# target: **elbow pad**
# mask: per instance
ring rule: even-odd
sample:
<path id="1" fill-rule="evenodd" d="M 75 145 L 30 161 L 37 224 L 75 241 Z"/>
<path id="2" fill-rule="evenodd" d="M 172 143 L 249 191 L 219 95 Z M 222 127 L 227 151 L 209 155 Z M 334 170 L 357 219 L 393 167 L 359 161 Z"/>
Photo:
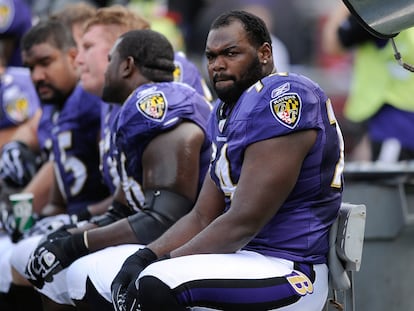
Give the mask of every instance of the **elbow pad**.
<path id="1" fill-rule="evenodd" d="M 148 244 L 157 238 L 162 234 L 172 225 L 178 220 L 185 215 L 192 209 L 194 202 L 185 197 L 173 192 L 165 190 L 149 190 L 145 192 L 145 202 L 143 208 L 137 213 L 128 217 L 129 223 L 139 242 L 143 244 Z"/>
<path id="2" fill-rule="evenodd" d="M 119 220 L 127 217 L 137 212 L 127 205 L 121 203 L 117 201 L 114 201 L 111 206 L 105 214 L 93 217 L 90 221 L 92 223 L 100 227 L 113 223 Z"/>

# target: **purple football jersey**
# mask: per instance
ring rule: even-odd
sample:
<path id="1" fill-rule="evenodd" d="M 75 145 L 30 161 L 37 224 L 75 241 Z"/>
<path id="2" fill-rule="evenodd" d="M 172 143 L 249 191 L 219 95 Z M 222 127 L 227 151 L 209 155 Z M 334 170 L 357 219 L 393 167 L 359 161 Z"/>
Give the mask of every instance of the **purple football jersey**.
<path id="1" fill-rule="evenodd" d="M 220 119 L 220 110 L 224 106 L 220 101 L 216 105 L 209 126 L 209 132 L 216 149 L 210 172 L 212 178 L 226 196 L 226 209 L 230 208 L 232 195 L 236 190 L 241 171 L 245 151 L 248 146 L 257 142 L 303 130 L 314 129 L 318 131 L 317 140 L 304 160 L 297 182 L 292 191 L 277 213 L 244 248 L 264 254 L 300 262 L 317 263 L 325 263 L 328 249 L 328 232 L 330 226 L 336 218 L 342 196 L 343 140 L 330 101 L 318 85 L 306 78 L 295 74 L 284 75 L 274 74 L 259 81 L 242 95 L 227 119 Z"/>
<path id="2" fill-rule="evenodd" d="M 121 107 L 121 105 L 116 104 L 104 103 L 102 107 L 102 123 L 100 149 L 101 155 L 101 170 L 105 183 L 110 189 L 111 193 L 113 193 L 119 183 L 120 178 L 117 169 L 114 136 L 111 132 L 112 125 Z M 184 83 L 190 86 L 207 99 L 211 101 L 212 96 L 200 72 L 194 63 L 193 63 L 181 52 L 176 52 L 174 55 L 174 62 L 175 66 L 174 75 L 174 81 Z"/>
<path id="3" fill-rule="evenodd" d="M 110 131 L 115 118 L 122 106 L 117 104 L 104 103 L 102 109 L 102 135 L 100 144 L 101 160 L 101 169 L 105 183 L 110 189 L 112 194 L 119 182 L 119 175 L 117 172 L 117 166 L 116 162 L 114 138 Z M 203 95 L 206 99 L 211 100 L 211 94 L 201 74 L 195 64 L 186 58 L 185 54 L 181 52 L 176 52 L 174 61 L 176 68 L 174 72 L 174 81 L 184 83 L 194 88 L 199 94 Z"/>
<path id="4" fill-rule="evenodd" d="M 42 116 L 39 124 L 38 135 L 40 146 L 49 153 L 55 164 L 55 173 L 59 183 L 59 187 L 66 200 L 68 214 L 77 213 L 87 206 L 106 198 L 109 194 L 108 188 L 104 185 L 99 167 L 100 157 L 98 143 L 101 130 L 101 99 L 85 91 L 79 84 L 66 101 L 63 107 L 56 105 L 48 104 L 42 106 Z"/>
<path id="5" fill-rule="evenodd" d="M 31 118 L 40 106 L 39 99 L 31 79 L 30 76 L 30 72 L 27 68 L 19 67 L 7 67 L 5 73 L 1 76 L 0 85 L 0 129 L 6 128 L 19 125 Z"/>
<path id="6" fill-rule="evenodd" d="M 30 8 L 28 4 L 23 0 L 0 0 L 1 13 L 0 24 L 0 38 L 15 38 L 16 42 L 14 51 L 9 61 L 5 66 L 22 66 L 20 43 L 22 37 L 32 26 L 32 13 Z"/>
<path id="7" fill-rule="evenodd" d="M 186 57 L 184 53 L 180 52 L 176 52 L 174 55 L 174 61 L 176 68 L 174 72 L 174 82 L 181 82 L 186 84 L 192 87 L 200 94 L 205 97 L 208 101 L 212 102 L 212 95 L 208 87 L 197 66 Z"/>
<path id="8" fill-rule="evenodd" d="M 101 119 L 101 129 L 100 152 L 100 168 L 103 178 L 104 182 L 110 190 L 110 193 L 114 193 L 119 183 L 119 175 L 118 175 L 116 162 L 114 150 L 115 146 L 115 142 L 113 140 L 114 136 L 110 133 L 117 115 L 120 111 L 121 105 L 117 104 L 102 102 Z"/>
<path id="9" fill-rule="evenodd" d="M 193 122 L 206 132 L 207 121 L 211 111 L 211 106 L 205 99 L 192 88 L 185 84 L 173 82 L 145 84 L 137 88 L 124 103 L 118 116 L 115 132 L 116 133 L 117 161 L 124 191 L 130 204 L 135 208 L 142 206 L 144 199 L 142 189 L 142 156 L 145 149 L 152 139 L 161 133 L 168 131 L 184 120 L 189 120 Z M 210 156 L 211 144 L 206 135 L 200 158 L 200 165 L 199 188 L 200 188 L 208 167 Z"/>

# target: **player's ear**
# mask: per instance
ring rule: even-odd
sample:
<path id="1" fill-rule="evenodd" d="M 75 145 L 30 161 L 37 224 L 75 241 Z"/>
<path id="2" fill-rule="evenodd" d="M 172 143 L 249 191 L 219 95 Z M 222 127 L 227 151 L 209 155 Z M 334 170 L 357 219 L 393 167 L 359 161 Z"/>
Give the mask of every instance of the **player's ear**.
<path id="1" fill-rule="evenodd" d="M 121 67 L 121 72 L 124 77 L 130 76 L 136 69 L 136 64 L 135 66 L 134 58 L 131 56 L 129 56 L 122 62 Z"/>
<path id="2" fill-rule="evenodd" d="M 271 61 L 272 59 L 272 48 L 271 46 L 267 41 L 260 46 L 258 50 L 259 60 L 262 63 L 267 63 Z"/>

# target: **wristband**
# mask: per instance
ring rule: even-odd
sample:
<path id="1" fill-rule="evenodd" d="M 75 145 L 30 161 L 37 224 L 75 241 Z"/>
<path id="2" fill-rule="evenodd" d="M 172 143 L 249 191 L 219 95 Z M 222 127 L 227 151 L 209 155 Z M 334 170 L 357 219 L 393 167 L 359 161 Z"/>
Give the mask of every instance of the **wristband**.
<path id="1" fill-rule="evenodd" d="M 89 248 L 89 247 L 87 235 L 88 231 L 87 230 L 83 232 L 83 240 L 84 244 L 88 250 Z"/>

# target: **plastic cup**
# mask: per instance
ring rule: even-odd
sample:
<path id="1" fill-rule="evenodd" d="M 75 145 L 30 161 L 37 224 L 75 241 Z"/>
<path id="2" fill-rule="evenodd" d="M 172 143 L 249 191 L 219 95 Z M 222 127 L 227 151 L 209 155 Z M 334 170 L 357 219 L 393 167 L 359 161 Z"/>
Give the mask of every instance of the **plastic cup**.
<path id="1" fill-rule="evenodd" d="M 9 195 L 9 200 L 12 205 L 13 213 L 15 220 L 16 229 L 22 234 L 30 229 L 34 225 L 33 210 L 33 204 L 32 206 L 33 198 L 33 193 L 18 193 L 16 194 Z"/>

